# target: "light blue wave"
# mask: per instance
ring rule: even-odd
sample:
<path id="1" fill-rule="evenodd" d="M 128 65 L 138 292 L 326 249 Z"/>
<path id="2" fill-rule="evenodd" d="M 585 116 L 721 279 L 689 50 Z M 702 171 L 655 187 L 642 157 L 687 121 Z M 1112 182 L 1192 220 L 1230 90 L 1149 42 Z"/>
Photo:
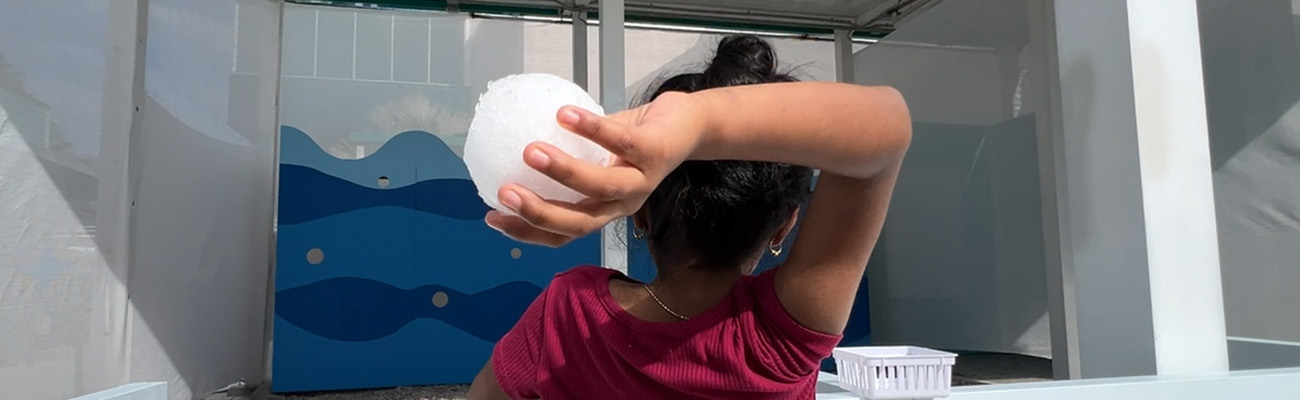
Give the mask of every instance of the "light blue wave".
<path id="1" fill-rule="evenodd" d="M 470 179 L 463 161 L 439 138 L 431 133 L 420 131 L 403 132 L 393 137 L 380 148 L 368 156 L 357 160 L 346 160 L 337 158 L 324 151 L 309 135 L 294 127 L 285 125 L 281 127 L 280 160 L 281 164 L 305 166 L 359 185 L 371 188 L 381 188 L 380 177 L 388 178 L 387 188 L 397 188 L 432 179 Z"/>

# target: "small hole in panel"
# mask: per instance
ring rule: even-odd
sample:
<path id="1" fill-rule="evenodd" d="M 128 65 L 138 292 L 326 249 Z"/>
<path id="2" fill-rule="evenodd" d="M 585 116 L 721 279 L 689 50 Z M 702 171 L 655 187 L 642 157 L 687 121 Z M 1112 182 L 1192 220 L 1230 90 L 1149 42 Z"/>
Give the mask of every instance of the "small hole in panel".
<path id="1" fill-rule="evenodd" d="M 390 184 L 390 179 L 386 176 L 380 176 L 377 181 L 377 185 L 381 188 L 387 188 Z"/>

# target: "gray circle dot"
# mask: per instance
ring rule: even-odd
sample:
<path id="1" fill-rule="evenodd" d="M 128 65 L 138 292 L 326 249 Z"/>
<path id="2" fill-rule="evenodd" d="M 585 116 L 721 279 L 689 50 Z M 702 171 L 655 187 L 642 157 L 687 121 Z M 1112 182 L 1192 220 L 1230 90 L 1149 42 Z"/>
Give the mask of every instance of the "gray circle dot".
<path id="1" fill-rule="evenodd" d="M 312 248 L 307 252 L 306 257 L 308 262 L 312 265 L 318 265 L 322 263 L 324 259 L 324 252 L 319 248 Z"/>

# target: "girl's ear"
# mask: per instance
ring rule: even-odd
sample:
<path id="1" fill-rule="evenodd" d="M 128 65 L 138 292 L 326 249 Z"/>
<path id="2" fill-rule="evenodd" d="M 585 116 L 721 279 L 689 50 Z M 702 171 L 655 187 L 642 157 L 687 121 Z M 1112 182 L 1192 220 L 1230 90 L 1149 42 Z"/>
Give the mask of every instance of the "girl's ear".
<path id="1" fill-rule="evenodd" d="M 785 224 L 778 229 L 771 239 L 770 246 L 774 247 L 780 245 L 784 242 L 791 231 L 792 231 L 798 220 L 800 208 L 796 207 L 790 214 Z"/>
<path id="2" fill-rule="evenodd" d="M 633 229 L 639 230 L 643 232 L 648 232 L 650 228 L 649 226 L 649 221 L 647 213 L 643 207 L 632 215 L 633 223 Z"/>

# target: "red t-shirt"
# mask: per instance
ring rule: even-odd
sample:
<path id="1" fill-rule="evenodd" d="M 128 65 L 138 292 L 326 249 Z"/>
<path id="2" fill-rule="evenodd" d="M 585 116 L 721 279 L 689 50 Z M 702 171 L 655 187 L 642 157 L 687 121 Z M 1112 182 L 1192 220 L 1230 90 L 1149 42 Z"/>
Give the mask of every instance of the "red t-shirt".
<path id="1" fill-rule="evenodd" d="M 773 270 L 740 280 L 728 298 L 704 313 L 685 321 L 662 323 L 646 321 L 633 316 L 615 302 L 609 291 L 609 280 L 621 272 L 605 268 L 585 266 L 559 273 L 524 313 L 517 324 L 497 344 L 492 355 L 493 370 L 503 391 L 514 399 L 814 399 L 819 362 L 829 356 L 841 336 L 821 333 L 802 326 L 787 313 L 774 293 Z"/>

